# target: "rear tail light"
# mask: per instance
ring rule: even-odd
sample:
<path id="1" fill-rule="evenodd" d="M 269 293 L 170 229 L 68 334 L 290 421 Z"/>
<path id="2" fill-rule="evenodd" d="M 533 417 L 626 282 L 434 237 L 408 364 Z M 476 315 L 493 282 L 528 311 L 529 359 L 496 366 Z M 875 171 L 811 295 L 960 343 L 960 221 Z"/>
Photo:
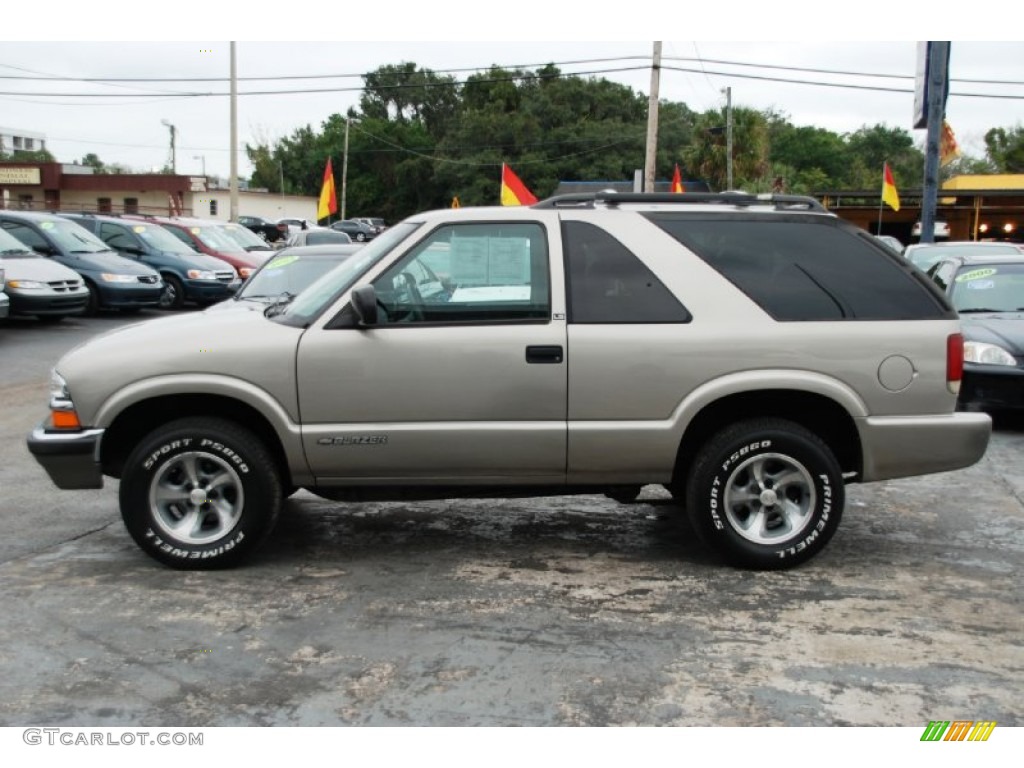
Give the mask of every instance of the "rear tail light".
<path id="1" fill-rule="evenodd" d="M 948 390 L 955 395 L 959 393 L 963 370 L 964 358 L 964 338 L 959 332 L 948 336 L 947 341 L 946 374 Z"/>

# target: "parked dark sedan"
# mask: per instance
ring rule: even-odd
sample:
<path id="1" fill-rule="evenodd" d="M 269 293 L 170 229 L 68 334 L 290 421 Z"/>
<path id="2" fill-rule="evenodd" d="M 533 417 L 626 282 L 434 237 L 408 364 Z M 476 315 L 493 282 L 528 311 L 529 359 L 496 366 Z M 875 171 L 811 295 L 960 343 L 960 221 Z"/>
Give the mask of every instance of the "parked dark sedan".
<path id="1" fill-rule="evenodd" d="M 929 271 L 929 275 L 945 292 L 961 316 L 964 339 L 964 368 L 958 404 L 964 409 L 991 411 L 1024 409 L 1024 254 L 1017 256 L 959 256 L 941 260 Z"/>
<path id="2" fill-rule="evenodd" d="M 349 236 L 353 242 L 365 242 L 371 240 L 378 234 L 374 229 L 364 223 L 354 220 L 340 220 L 330 225 L 330 229 L 343 232 Z"/>
<path id="3" fill-rule="evenodd" d="M 34 251 L 73 270 L 83 278 L 90 293 L 85 313 L 91 314 L 100 308 L 128 311 L 157 307 L 164 291 L 164 285 L 159 273 L 147 265 L 122 257 L 87 229 L 67 218 L 53 214 L 7 211 L 1 211 L 0 216 L 0 227 Z"/>
<path id="4" fill-rule="evenodd" d="M 247 228 L 266 242 L 273 243 L 285 239 L 288 234 L 288 230 L 287 225 L 281 225 L 277 222 L 258 216 L 238 216 L 238 223 Z"/>

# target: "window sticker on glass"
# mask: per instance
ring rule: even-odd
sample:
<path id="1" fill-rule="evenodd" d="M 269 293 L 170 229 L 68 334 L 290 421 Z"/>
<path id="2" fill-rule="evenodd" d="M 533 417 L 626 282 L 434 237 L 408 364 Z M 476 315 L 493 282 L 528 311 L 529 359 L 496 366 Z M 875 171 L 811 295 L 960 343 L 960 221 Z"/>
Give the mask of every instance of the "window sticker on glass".
<path id="1" fill-rule="evenodd" d="M 293 256 L 284 256 L 275 259 L 266 265 L 266 269 L 280 268 L 299 260 L 299 256 L 291 255 Z"/>
<path id="2" fill-rule="evenodd" d="M 133 227 L 133 232 L 138 233 L 142 233 L 146 231 L 146 227 L 137 225 Z"/>
<path id="3" fill-rule="evenodd" d="M 190 228 L 190 232 L 195 235 L 199 235 L 201 230 L 197 227 Z"/>
<path id="4" fill-rule="evenodd" d="M 460 286 L 484 285 L 521 285 L 529 283 L 529 240 L 524 238 L 456 237 L 451 240 L 450 262 L 451 266 L 451 279 Z"/>
<path id="5" fill-rule="evenodd" d="M 970 290 L 990 290 L 995 288 L 995 281 L 990 279 L 978 279 L 976 278 L 966 283 L 966 288 Z"/>
<path id="6" fill-rule="evenodd" d="M 956 277 L 955 281 L 958 283 L 970 282 L 976 280 L 989 277 L 996 274 L 998 270 L 994 268 L 981 268 L 966 272 Z"/>
<path id="7" fill-rule="evenodd" d="M 49 230 L 54 229 L 54 222 L 40 222 L 40 228 L 44 230 Z"/>

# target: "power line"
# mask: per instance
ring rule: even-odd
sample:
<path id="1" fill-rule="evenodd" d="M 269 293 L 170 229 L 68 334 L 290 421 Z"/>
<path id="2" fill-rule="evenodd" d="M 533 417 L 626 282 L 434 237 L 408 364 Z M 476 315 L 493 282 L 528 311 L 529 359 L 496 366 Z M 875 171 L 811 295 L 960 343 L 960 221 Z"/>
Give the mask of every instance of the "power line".
<path id="1" fill-rule="evenodd" d="M 35 73 L 31 75 L 0 75 L 0 80 L 19 80 L 65 82 L 110 83 L 209 82 L 228 83 L 229 77 L 162 77 L 156 78 L 128 77 L 78 77 L 57 75 L 0 63 L 0 67 Z M 913 75 L 845 70 L 815 67 L 801 67 L 760 62 L 743 62 L 699 57 L 695 57 L 665 56 L 664 61 L 707 63 L 727 66 L 874 78 L 907 80 L 914 79 Z M 638 55 L 519 64 L 493 65 L 485 67 L 474 67 L 435 69 L 418 67 L 414 72 L 429 72 L 435 74 L 447 74 L 467 72 L 485 72 L 493 69 L 516 70 L 586 64 L 634 61 L 648 62 L 651 57 Z M 303 80 L 364 78 L 379 72 L 361 72 L 354 73 L 258 76 L 244 76 L 236 78 L 240 82 L 285 81 Z M 1024 81 L 1013 80 L 963 78 L 951 78 L 951 82 L 991 85 L 1024 86 Z M 589 73 L 562 73 L 568 75 Z M 646 69 L 647 65 L 636 68 Z"/>

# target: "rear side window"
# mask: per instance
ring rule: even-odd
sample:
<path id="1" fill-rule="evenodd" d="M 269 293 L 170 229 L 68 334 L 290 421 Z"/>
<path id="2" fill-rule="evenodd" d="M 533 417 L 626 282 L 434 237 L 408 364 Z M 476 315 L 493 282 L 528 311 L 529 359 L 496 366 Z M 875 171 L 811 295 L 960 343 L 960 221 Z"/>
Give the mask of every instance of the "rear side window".
<path id="1" fill-rule="evenodd" d="M 569 301 L 569 321 L 575 323 L 604 324 L 653 323 L 684 323 L 690 321 L 691 316 L 659 279 L 627 248 L 601 228 L 585 222 L 570 221 L 563 223 L 562 231 L 566 257 Z"/>
<path id="2" fill-rule="evenodd" d="M 893 256 L 834 219 L 782 216 L 754 220 L 747 216 L 696 217 L 669 213 L 650 213 L 647 218 L 688 247 L 778 321 L 798 321 L 932 319 L 949 317 L 952 313 L 934 293 L 915 279 L 909 269 L 898 263 Z"/>

